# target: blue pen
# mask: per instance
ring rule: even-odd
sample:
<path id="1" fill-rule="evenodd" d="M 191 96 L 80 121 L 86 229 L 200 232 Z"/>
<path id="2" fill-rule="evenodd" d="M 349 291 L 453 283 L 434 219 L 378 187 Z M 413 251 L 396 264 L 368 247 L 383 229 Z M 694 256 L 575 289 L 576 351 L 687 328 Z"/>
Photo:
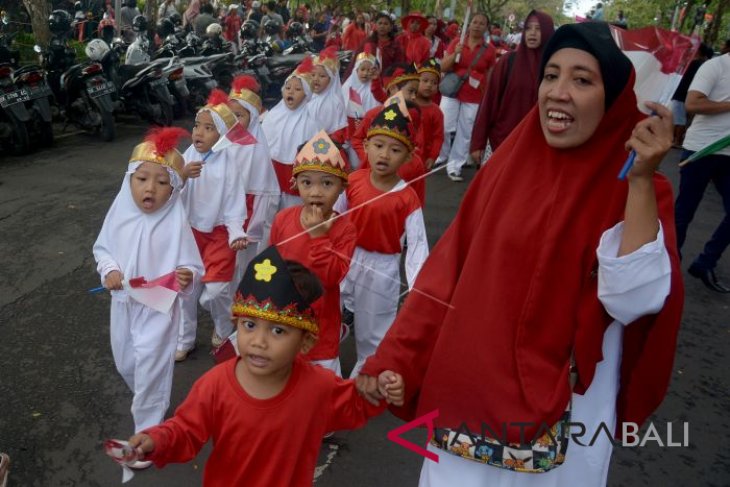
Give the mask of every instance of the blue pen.
<path id="1" fill-rule="evenodd" d="M 207 154 L 206 154 L 202 160 L 202 162 L 205 162 L 213 152 L 212 150 L 209 150 Z"/>
<path id="2" fill-rule="evenodd" d="M 88 292 L 92 294 L 96 294 L 104 291 L 107 289 L 103 286 L 101 286 L 89 290 Z"/>

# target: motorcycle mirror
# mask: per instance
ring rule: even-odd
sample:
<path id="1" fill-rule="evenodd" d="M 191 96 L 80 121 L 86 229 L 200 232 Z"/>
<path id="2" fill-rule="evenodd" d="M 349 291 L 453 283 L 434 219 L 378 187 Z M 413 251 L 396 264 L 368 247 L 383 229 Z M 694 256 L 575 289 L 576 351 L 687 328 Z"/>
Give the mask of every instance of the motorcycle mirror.
<path id="1" fill-rule="evenodd" d="M 33 47 L 33 49 L 36 53 L 40 53 L 42 52 L 42 48 L 37 44 L 36 43 Z"/>

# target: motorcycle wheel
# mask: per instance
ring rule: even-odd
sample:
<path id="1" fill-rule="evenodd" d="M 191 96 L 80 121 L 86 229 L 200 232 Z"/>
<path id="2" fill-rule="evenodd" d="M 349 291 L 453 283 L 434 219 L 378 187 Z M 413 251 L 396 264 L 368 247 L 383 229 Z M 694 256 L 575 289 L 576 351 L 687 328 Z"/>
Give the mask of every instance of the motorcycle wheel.
<path id="1" fill-rule="evenodd" d="M 115 139 L 115 123 L 113 113 L 103 110 L 100 113 L 102 119 L 101 130 L 102 138 L 105 142 L 109 142 Z"/>
<path id="2" fill-rule="evenodd" d="M 22 122 L 12 117 L 11 122 L 13 126 L 13 134 L 10 149 L 10 154 L 18 156 L 26 154 L 30 151 L 30 140 L 25 123 Z"/>
<path id="3" fill-rule="evenodd" d="M 39 124 L 40 146 L 45 147 L 49 147 L 53 146 L 54 140 L 53 128 L 51 122 L 47 122 L 41 121 Z"/>

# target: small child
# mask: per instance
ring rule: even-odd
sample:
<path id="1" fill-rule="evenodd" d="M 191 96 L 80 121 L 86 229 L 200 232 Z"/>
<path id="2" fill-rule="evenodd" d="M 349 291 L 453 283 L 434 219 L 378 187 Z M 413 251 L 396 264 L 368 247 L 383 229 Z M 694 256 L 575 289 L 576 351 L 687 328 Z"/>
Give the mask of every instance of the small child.
<path id="1" fill-rule="evenodd" d="M 347 106 L 346 113 L 348 121 L 347 140 L 351 140 L 367 111 L 380 106 L 380 102 L 372 95 L 371 80 L 376 68 L 377 60 L 371 52 L 371 45 L 366 43 L 365 50 L 356 57 L 355 63 L 352 73 L 344 83 L 342 89 L 342 94 Z M 356 169 L 360 166 L 359 158 L 352 146 L 348 144 L 348 157 L 351 168 Z"/>
<path id="2" fill-rule="evenodd" d="M 395 318 L 401 293 L 400 278 L 400 257 L 404 240 L 408 240 L 405 269 L 409 288 L 413 286 L 417 275 L 428 254 L 428 245 L 420 202 L 414 190 L 403 182 L 398 175 L 399 168 L 411 158 L 414 150 L 411 128 L 407 117 L 396 104 L 384 108 L 370 126 L 365 144 L 370 168 L 358 170 L 350 174 L 345 197 L 339 199 L 336 209 L 341 212 L 347 207 L 352 208 L 350 218 L 357 229 L 357 244 L 347 277 L 341 286 L 345 303 L 353 305 L 357 354 L 357 362 L 350 376 L 355 378 L 367 358 L 372 355 Z"/>
<path id="3" fill-rule="evenodd" d="M 439 154 L 444 138 L 443 114 L 438 104 L 434 102 L 434 95 L 438 93 L 441 72 L 439 60 L 432 58 L 425 62 L 418 70 L 420 81 L 416 100 L 421 112 L 421 151 L 427 171 L 432 168 Z"/>
<path id="4" fill-rule="evenodd" d="M 341 313 L 339 284 L 347 274 L 355 247 L 357 231 L 347 218 L 338 218 L 333 206 L 347 184 L 348 176 L 345 163 L 337 147 L 324 131 L 320 131 L 298 153 L 293 172 L 296 184 L 304 204 L 283 210 L 277 215 L 272 228 L 271 241 L 286 259 L 298 261 L 314 272 L 324 286 L 324 295 L 312 305 L 318 319 L 320 330 L 318 342 L 307 356 L 312 362 L 330 369 L 341 376 L 339 352 Z"/>
<path id="5" fill-rule="evenodd" d="M 324 49 L 313 60 L 314 66 L 312 80 L 313 96 L 307 107 L 311 117 L 315 119 L 318 127 L 328 133 L 333 140 L 341 144 L 346 140 L 347 119 L 339 73 L 339 63 L 337 50 L 333 47 Z"/>
<path id="6" fill-rule="evenodd" d="M 292 174 L 292 168 L 299 146 L 305 143 L 319 131 L 316 121 L 310 115 L 306 105 L 312 97 L 312 80 L 314 65 L 311 57 L 306 57 L 293 73 L 288 77 L 282 89 L 282 100 L 271 110 L 267 113 L 262 123 L 262 127 L 269 145 L 270 152 L 281 191 L 280 209 L 301 204 L 301 199 L 291 184 Z"/>
<path id="7" fill-rule="evenodd" d="M 244 227 L 249 243 L 246 249 L 238 252 L 237 262 L 233 282 L 235 284 L 239 283 L 249 261 L 267 247 L 272 223 L 278 209 L 280 194 L 280 190 L 269 152 L 268 142 L 261 126 L 260 117 L 263 110 L 263 105 L 259 93 L 260 87 L 256 79 L 246 74 L 234 78 L 228 105 L 236 116 L 240 125 L 247 130 L 257 141 L 254 145 L 239 146 L 237 160 L 241 165 L 247 185 L 245 189 L 246 197 L 247 218 Z"/>
<path id="8" fill-rule="evenodd" d="M 181 319 L 179 307 L 174 304 L 171 313 L 164 314 L 134 300 L 125 289 L 124 280 L 140 277 L 150 280 L 175 272 L 176 285 L 182 290 L 188 288 L 195 275 L 202 275 L 204 268 L 180 196 L 183 179 L 182 173 L 184 161 L 176 147 L 181 136 L 188 135 L 186 131 L 174 127 L 150 131 L 142 143 L 134 147 L 120 191 L 109 209 L 93 249 L 94 256 L 104 287 L 112 292 L 110 330 L 112 351 L 117 369 L 134 394 L 131 410 L 137 432 L 161 422 L 169 405 L 172 382 L 176 339 Z M 146 468 L 150 463 L 137 462 L 133 468 Z"/>
<path id="9" fill-rule="evenodd" d="M 160 467 L 169 463 L 191 461 L 210 438 L 213 442 L 213 448 L 204 470 L 203 485 L 262 487 L 311 485 L 323 435 L 330 431 L 357 428 L 384 410 L 384 405 L 374 407 L 358 394 L 353 380 L 341 380 L 330 371 L 310 364 L 300 355 L 312 348 L 318 328 L 310 306 L 322 293 L 317 277 L 299 263 L 284 260 L 273 246 L 252 260 L 245 273 L 232 309 L 238 332 L 237 341 L 240 357 L 219 364 L 200 378 L 172 418 L 129 439 L 129 445 Z M 404 386 L 400 375 L 387 371 L 379 375 L 379 389 L 389 403 L 402 406 Z"/>
<path id="10" fill-rule="evenodd" d="M 415 101 L 417 92 L 420 82 L 420 77 L 416 69 L 413 65 L 403 64 L 396 64 L 389 67 L 384 75 L 385 85 L 387 92 L 387 97 L 392 97 L 397 93 L 401 93 L 405 101 Z M 380 113 L 382 106 L 378 106 L 366 112 L 358 128 L 352 136 L 351 143 L 361 163 L 365 160 L 365 153 L 364 144 L 370 125 L 375 117 Z M 385 97 L 378 99 L 382 102 L 388 102 Z"/>
<path id="11" fill-rule="evenodd" d="M 224 91 L 213 89 L 207 104 L 197 112 L 192 136 L 193 144 L 182 154 L 186 162 L 184 173 L 188 178 L 182 196 L 199 250 L 205 264 L 205 274 L 201 282 L 196 280 L 194 293 L 183 300 L 183 325 L 178 342 L 177 361 L 184 360 L 190 350 L 194 348 L 197 325 L 197 302 L 211 314 L 215 328 L 211 341 L 213 347 L 217 347 L 234 331 L 230 318 L 230 309 L 232 298 L 231 282 L 234 276 L 236 252 L 247 247 L 246 233 L 243 228 L 246 217 L 245 182 L 240 165 L 236 160 L 238 145 L 216 152 L 212 152 L 213 145 L 237 123 L 236 115 L 227 107 L 228 98 Z"/>

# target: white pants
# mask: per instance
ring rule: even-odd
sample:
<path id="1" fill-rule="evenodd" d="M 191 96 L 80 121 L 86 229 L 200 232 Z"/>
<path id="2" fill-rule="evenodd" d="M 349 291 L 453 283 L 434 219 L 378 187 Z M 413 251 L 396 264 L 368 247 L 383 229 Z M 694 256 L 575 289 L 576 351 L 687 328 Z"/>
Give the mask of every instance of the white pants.
<path id="1" fill-rule="evenodd" d="M 342 375 L 339 357 L 332 359 L 318 360 L 310 362 L 315 365 L 318 365 L 325 368 L 333 371 L 338 377 L 342 377 Z"/>
<path id="2" fill-rule="evenodd" d="M 372 356 L 396 317 L 401 285 L 399 263 L 401 254 L 382 254 L 368 251 L 356 246 L 348 273 L 341 285 L 342 301 L 351 305 L 354 316 L 354 328 L 357 356 L 357 361 L 350 375 L 351 379 L 356 377 L 368 357 Z"/>
<path id="3" fill-rule="evenodd" d="M 186 351 L 194 348 L 197 328 L 197 307 L 198 301 L 205 310 L 209 312 L 214 323 L 216 334 L 222 338 L 228 337 L 233 331 L 233 325 L 231 319 L 231 309 L 233 298 L 233 293 L 230 282 L 211 282 L 203 283 L 197 279 L 193 281 L 194 289 L 190 295 L 182 296 L 181 305 L 183 318 L 179 329 L 177 349 Z"/>
<path id="4" fill-rule="evenodd" d="M 131 408 L 136 433 L 162 422 L 169 406 L 172 383 L 176 337 L 180 321 L 180 310 L 177 304 L 173 305 L 171 315 L 160 313 L 129 298 L 125 301 L 112 298 L 111 308 L 110 333 L 112 352 L 117 369 L 134 395 Z"/>
<path id="5" fill-rule="evenodd" d="M 442 97 L 440 107 L 444 115 L 444 140 L 439 157 L 439 161 L 447 161 L 447 173 L 452 174 L 460 174 L 462 166 L 466 163 L 469 153 L 471 134 L 478 110 L 480 104 L 459 102 L 456 98 Z M 455 134 L 452 144 L 450 134 Z"/>

